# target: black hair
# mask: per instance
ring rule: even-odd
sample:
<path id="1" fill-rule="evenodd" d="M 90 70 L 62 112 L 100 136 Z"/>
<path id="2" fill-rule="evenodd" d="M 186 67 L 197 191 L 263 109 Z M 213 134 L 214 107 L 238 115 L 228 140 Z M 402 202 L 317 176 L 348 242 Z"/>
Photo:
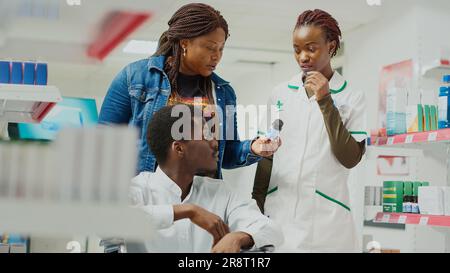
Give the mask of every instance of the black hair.
<path id="1" fill-rule="evenodd" d="M 147 142 L 151 151 L 154 155 L 159 165 L 160 164 L 164 164 L 167 159 L 169 149 L 175 140 L 174 136 L 172 134 L 172 128 L 175 123 L 181 118 L 185 118 L 183 115 L 187 112 L 182 112 L 182 116 L 173 116 L 173 108 L 182 106 L 188 108 L 190 112 L 189 114 L 193 125 L 193 119 L 195 111 L 195 107 L 192 105 L 182 105 L 176 105 L 168 106 L 164 107 L 155 113 L 152 118 L 148 126 L 147 133 Z"/>
<path id="2" fill-rule="evenodd" d="M 166 63 L 164 70 L 168 75 L 173 92 L 179 92 L 177 82 L 181 61 L 182 50 L 180 44 L 179 44 L 182 39 L 190 39 L 202 36 L 210 33 L 214 31 L 218 28 L 222 28 L 224 30 L 226 39 L 228 38 L 229 34 L 228 24 L 220 12 L 207 4 L 197 3 L 193 3 L 182 6 L 178 11 L 176 11 L 168 23 L 169 29 L 162 34 L 159 40 L 159 45 L 157 51 L 153 56 L 159 56 L 163 55 L 167 57 L 172 57 L 172 61 Z M 203 82 L 203 88 L 207 96 L 211 99 L 212 86 L 210 77 L 206 77 Z"/>
<path id="3" fill-rule="evenodd" d="M 333 58 L 336 54 L 340 47 L 340 38 L 342 35 L 338 22 L 328 13 L 324 11 L 319 9 L 313 10 L 308 10 L 304 12 L 298 17 L 295 29 L 297 29 L 303 26 L 313 25 L 314 26 L 319 27 L 324 31 L 326 38 L 327 42 L 336 41 L 336 47 L 332 53 Z"/>

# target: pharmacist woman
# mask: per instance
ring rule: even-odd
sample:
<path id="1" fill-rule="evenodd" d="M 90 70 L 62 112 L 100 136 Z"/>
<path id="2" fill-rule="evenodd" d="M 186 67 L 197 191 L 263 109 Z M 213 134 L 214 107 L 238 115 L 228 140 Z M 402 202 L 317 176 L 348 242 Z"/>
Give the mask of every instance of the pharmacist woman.
<path id="1" fill-rule="evenodd" d="M 258 162 L 262 156 L 270 156 L 278 149 L 278 142 L 265 139 L 259 139 L 252 141 L 240 141 L 237 136 L 237 128 L 236 113 L 225 111 L 232 106 L 236 107 L 236 94 L 228 82 L 220 78 L 214 71 L 219 64 L 221 60 L 225 43 L 228 37 L 228 24 L 219 11 L 206 4 L 193 3 L 182 6 L 172 17 L 168 23 L 169 29 L 161 35 L 157 52 L 152 57 L 130 64 L 117 75 L 107 93 L 99 118 L 101 124 L 128 124 L 139 129 L 140 135 L 138 147 L 139 151 L 138 173 L 145 171 L 155 172 L 157 165 L 156 160 L 148 145 L 146 138 L 146 131 L 153 114 L 166 105 L 181 104 L 192 104 L 207 109 L 217 109 L 213 111 L 220 120 L 220 129 L 223 136 L 235 136 L 219 140 L 219 150 L 218 173 L 209 175 L 221 178 L 221 168 L 230 169 L 247 166 Z M 216 111 L 220 107 L 222 111 Z"/>
<path id="2" fill-rule="evenodd" d="M 341 32 L 337 22 L 331 15 L 321 10 L 309 10 L 299 16 L 293 35 L 293 47 L 295 51 L 295 58 L 301 69 L 300 74 L 295 75 L 291 80 L 276 87 L 269 102 L 278 109 L 280 119 L 284 121 L 284 127 L 280 134 L 284 144 L 273 157 L 273 161 L 265 160 L 260 162 L 257 170 L 253 195 L 267 216 L 274 220 L 283 228 L 286 243 L 278 250 L 292 252 L 352 252 L 358 250 L 358 243 L 351 211 L 347 181 L 350 169 L 354 167 L 360 162 L 365 151 L 364 101 L 362 94 L 352 90 L 346 80 L 336 71 L 332 70 L 330 62 L 339 48 Z"/>

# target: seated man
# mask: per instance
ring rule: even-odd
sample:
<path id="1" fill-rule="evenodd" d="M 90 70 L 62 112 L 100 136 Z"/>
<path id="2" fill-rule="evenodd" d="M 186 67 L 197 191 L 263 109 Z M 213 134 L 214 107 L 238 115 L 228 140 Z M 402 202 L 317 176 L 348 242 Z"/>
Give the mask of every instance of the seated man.
<path id="1" fill-rule="evenodd" d="M 155 156 L 159 165 L 155 173 L 143 172 L 133 179 L 130 191 L 130 197 L 133 205 L 144 211 L 149 217 L 158 231 L 151 239 L 145 243 L 147 252 L 215 252 L 222 253 L 239 252 L 243 249 L 258 248 L 268 245 L 279 246 L 283 241 L 282 233 L 267 216 L 262 215 L 253 199 L 244 199 L 236 194 L 225 181 L 195 175 L 206 174 L 216 171 L 218 159 L 218 142 L 205 130 L 200 130 L 200 140 L 190 140 L 194 135 L 195 128 L 207 128 L 205 118 L 194 116 L 194 106 L 178 105 L 163 108 L 154 115 L 149 125 L 147 139 L 151 150 Z M 176 125 L 180 120 L 185 119 L 183 130 L 190 126 L 193 130 L 187 130 L 188 136 L 184 133 L 182 140 L 175 140 L 172 132 L 178 132 Z M 172 116 L 172 110 L 176 107 L 186 107 L 188 118 L 185 110 L 182 118 Z"/>

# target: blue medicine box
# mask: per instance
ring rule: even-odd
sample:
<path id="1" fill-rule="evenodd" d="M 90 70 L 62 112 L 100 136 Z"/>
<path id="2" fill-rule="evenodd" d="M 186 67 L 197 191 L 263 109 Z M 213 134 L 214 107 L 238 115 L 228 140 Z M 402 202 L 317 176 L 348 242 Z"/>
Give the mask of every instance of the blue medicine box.
<path id="1" fill-rule="evenodd" d="M 24 65 L 24 76 L 23 83 L 27 85 L 34 85 L 35 83 L 36 65 L 35 63 L 29 62 L 25 62 Z"/>
<path id="2" fill-rule="evenodd" d="M 0 61 L 0 84 L 9 84 L 10 82 L 10 75 L 11 71 L 10 62 L 8 61 Z"/>
<path id="3" fill-rule="evenodd" d="M 48 77 L 48 65 L 45 63 L 38 63 L 36 66 L 36 85 L 47 85 Z"/>
<path id="4" fill-rule="evenodd" d="M 11 75 L 11 83 L 14 84 L 23 84 L 23 63 L 21 62 L 12 62 Z"/>

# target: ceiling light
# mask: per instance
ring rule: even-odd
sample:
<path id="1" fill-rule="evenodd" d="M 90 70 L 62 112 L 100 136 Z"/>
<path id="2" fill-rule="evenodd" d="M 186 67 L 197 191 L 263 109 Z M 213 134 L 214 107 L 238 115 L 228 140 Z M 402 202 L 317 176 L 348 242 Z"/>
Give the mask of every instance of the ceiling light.
<path id="1" fill-rule="evenodd" d="M 366 3 L 370 6 L 381 6 L 382 2 L 382 0 L 366 0 Z"/>
<path id="2" fill-rule="evenodd" d="M 124 53 L 135 54 L 149 55 L 153 55 L 156 51 L 157 50 L 158 42 L 154 41 L 133 40 L 130 40 L 123 50 Z"/>

